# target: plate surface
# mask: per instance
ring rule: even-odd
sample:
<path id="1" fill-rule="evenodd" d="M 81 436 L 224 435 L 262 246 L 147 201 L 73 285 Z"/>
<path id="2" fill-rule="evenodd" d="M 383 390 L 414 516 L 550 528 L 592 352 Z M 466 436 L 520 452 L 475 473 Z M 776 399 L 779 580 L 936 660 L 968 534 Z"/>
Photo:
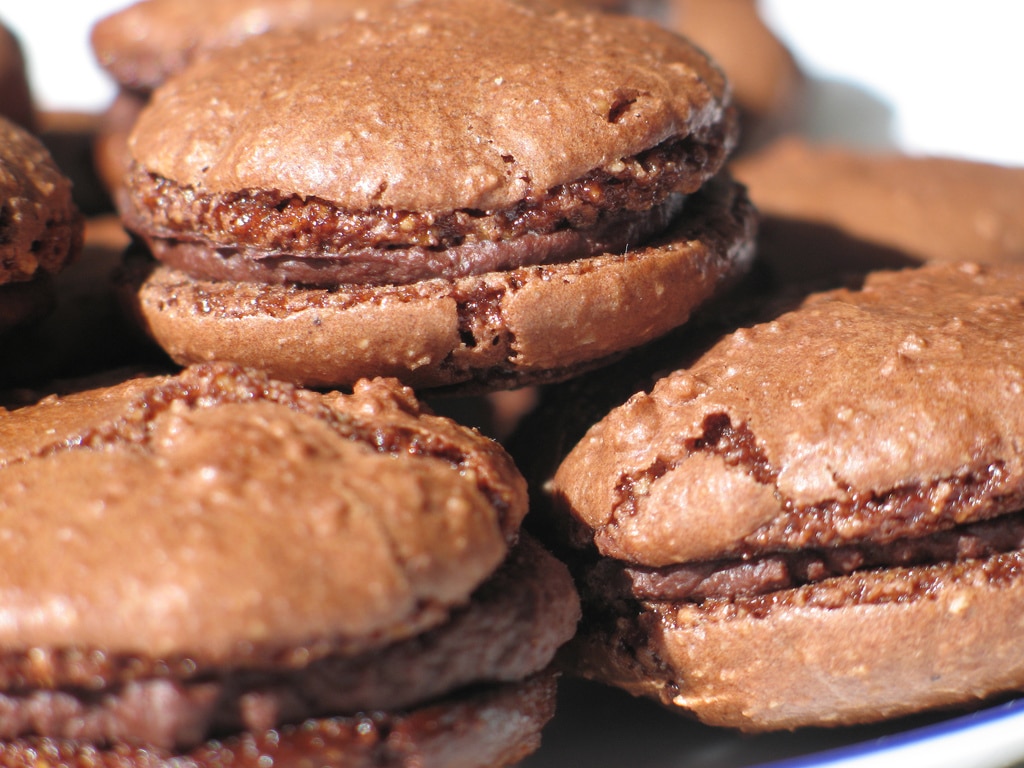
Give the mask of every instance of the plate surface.
<path id="1" fill-rule="evenodd" d="M 880 768 L 884 766 L 927 766 L 931 768 L 1001 768 L 1024 763 L 1024 699 L 1007 701 L 967 713 L 940 713 L 906 718 L 877 725 L 751 735 L 701 725 L 649 701 L 585 681 L 563 679 L 557 716 L 544 734 L 541 750 L 522 763 L 521 768 L 564 768 L 571 765 L 592 768 L 834 768 Z"/>

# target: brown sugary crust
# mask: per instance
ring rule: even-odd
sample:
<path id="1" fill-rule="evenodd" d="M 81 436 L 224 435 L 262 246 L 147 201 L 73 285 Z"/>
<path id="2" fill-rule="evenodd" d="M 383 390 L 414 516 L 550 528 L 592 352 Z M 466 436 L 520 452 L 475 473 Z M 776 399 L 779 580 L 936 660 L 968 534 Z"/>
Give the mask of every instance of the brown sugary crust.
<path id="1" fill-rule="evenodd" d="M 980 560 L 863 572 L 755 598 L 687 603 L 634 603 L 629 610 L 610 611 L 605 594 L 583 596 L 598 603 L 597 613 L 589 613 L 566 659 L 574 672 L 648 696 L 691 713 L 708 724 L 758 731 L 873 722 L 934 708 L 974 705 L 995 693 L 1024 690 L 1024 656 L 1019 639 L 1024 623 L 1024 554 L 1018 551 Z"/>
<path id="2" fill-rule="evenodd" d="M 30 280 L 38 274 L 59 272 L 68 262 L 76 257 L 82 245 L 84 221 L 72 199 L 70 181 L 57 167 L 48 151 L 36 137 L 0 116 L 0 285 Z"/>
<path id="3" fill-rule="evenodd" d="M 295 766 L 311 764 L 321 768 L 490 768 L 515 764 L 539 747 L 541 730 L 555 712 L 555 676 L 543 673 L 525 681 L 466 692 L 404 714 L 370 713 L 361 716 L 312 720 L 298 725 L 209 742 L 184 756 L 121 745 L 104 749 L 53 739 L 26 739 L 0 744 L 0 763 L 6 768 L 216 768 L 264 768 L 268 765 Z"/>
<path id="4" fill-rule="evenodd" d="M 139 0 L 97 22 L 91 33 L 90 40 L 97 62 L 119 83 L 120 91 L 97 138 L 94 154 L 97 171 L 108 192 L 115 194 L 120 188 L 131 164 L 127 140 L 138 113 L 148 100 L 151 91 L 195 60 L 219 49 L 237 45 L 253 35 L 276 31 L 320 28 L 349 21 L 356 14 L 384 5 L 386 0 L 220 0 L 212 3 L 205 0 Z M 624 10 L 625 3 L 614 0 L 515 0 L 526 7 L 537 5 L 579 10 L 596 9 L 609 11 Z"/>
<path id="5" fill-rule="evenodd" d="M 429 280 L 407 286 L 319 290 L 195 280 L 180 272 L 144 265 L 124 277 L 137 313 L 149 333 L 179 362 L 224 359 L 261 366 L 275 376 L 312 385 L 344 385 L 370 373 L 395 376 L 417 388 L 470 385 L 479 389 L 500 388 L 556 378 L 551 371 L 571 372 L 652 339 L 685 322 L 693 310 L 749 268 L 755 217 L 741 189 L 724 178 L 692 198 L 670 233 L 656 243 L 619 255 L 608 254 L 557 265 L 529 267 L 455 280 Z"/>
<path id="6" fill-rule="evenodd" d="M 835 546 L 859 540 L 886 541 L 1018 510 L 1024 488 L 1024 411 L 1018 406 L 1024 371 L 1019 365 L 1024 267 L 935 264 L 914 270 L 872 274 L 858 290 L 844 289 L 810 296 L 796 310 L 726 336 L 689 367 L 663 377 L 650 393 L 639 393 L 592 428 L 558 469 L 551 492 L 564 509 L 588 525 L 603 554 L 651 566 L 813 546 Z"/>
<path id="7" fill-rule="evenodd" d="M 93 677 L 124 679 L 158 661 L 172 674 L 184 678 L 223 664 L 257 667 L 300 665 L 329 653 L 367 650 L 438 624 L 498 567 L 526 511 L 525 484 L 504 450 L 476 433 L 422 410 L 409 391 L 385 380 L 360 383 L 352 395 L 319 395 L 228 364 L 190 368 L 177 376 L 135 380 L 107 389 L 51 398 L 4 415 L 4 441 L 0 449 L 0 515 L 11 534 L 2 542 L 7 569 L 4 611 L 14 619 L 3 633 L 5 688 L 62 683 L 87 686 Z"/>
<path id="8" fill-rule="evenodd" d="M 362 9 L 380 3 L 367 0 L 222 0 L 212 3 L 201 0 L 141 0 L 100 19 L 91 30 L 90 42 L 98 62 L 121 86 L 139 92 L 152 90 L 172 74 L 184 68 L 190 61 L 220 48 L 235 46 L 251 36 L 268 31 L 344 22 Z"/>
<path id="9" fill-rule="evenodd" d="M 910 266 L 928 261 L 973 261 L 981 263 L 1019 263 L 1024 261 L 1024 225 L 1018 212 L 1024 207 L 1024 169 L 953 158 L 913 156 L 813 144 L 798 138 L 786 138 L 735 161 L 731 169 L 749 188 L 752 199 L 764 217 L 758 243 L 762 263 L 780 283 L 812 279 L 836 278 L 844 273 Z"/>
<path id="10" fill-rule="evenodd" d="M 724 137 L 704 168 L 704 178 L 714 176 L 735 140 L 735 117 L 726 80 L 701 50 L 650 21 L 622 16 L 571 13 L 505 0 L 421 0 L 398 9 L 378 7 L 344 24 L 306 33 L 260 35 L 196 63 L 157 90 L 128 139 L 133 160 L 150 173 L 197 190 L 212 193 L 275 189 L 304 197 L 317 197 L 354 212 L 376 208 L 441 213 L 463 209 L 502 210 L 672 139 L 691 136 L 701 145 L 714 135 Z M 400 79 L 380 74 L 401 71 Z"/>

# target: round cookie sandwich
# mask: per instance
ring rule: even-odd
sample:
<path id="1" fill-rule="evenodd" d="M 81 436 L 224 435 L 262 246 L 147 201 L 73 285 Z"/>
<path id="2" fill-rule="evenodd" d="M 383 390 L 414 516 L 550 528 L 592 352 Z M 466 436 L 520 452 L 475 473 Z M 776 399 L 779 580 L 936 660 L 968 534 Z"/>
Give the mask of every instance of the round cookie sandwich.
<path id="1" fill-rule="evenodd" d="M 40 141 L 24 129 L 0 116 L 0 333 L 43 313 L 51 304 L 50 278 L 78 255 L 83 239 L 83 220 L 72 199 L 70 181 L 64 176 Z"/>
<path id="2" fill-rule="evenodd" d="M 747 268 L 752 255 L 753 213 L 740 187 L 718 173 L 735 141 L 736 123 L 726 82 L 711 62 L 688 42 L 646 20 L 533 8 L 509 1 L 422 0 L 395 12 L 377 10 L 329 31 L 264 35 L 200 61 L 158 89 L 130 136 L 133 168 L 119 206 L 127 226 L 146 243 L 159 262 L 137 264 L 125 272 L 147 331 L 180 363 L 224 358 L 261 367 L 280 378 L 318 386 L 344 386 L 365 375 L 392 375 L 413 386 L 491 390 L 563 378 L 683 324 L 695 308 Z"/>
<path id="3" fill-rule="evenodd" d="M 1019 212 L 1024 204 L 1024 168 L 1003 166 L 951 157 L 917 156 L 815 144 L 789 137 L 736 160 L 731 169 L 747 187 L 763 218 L 758 237 L 759 264 L 780 283 L 812 279 L 840 279 L 844 273 L 910 266 L 927 261 L 974 261 L 984 263 L 1007 263 L 1024 261 L 1024 229 Z"/>
<path id="4" fill-rule="evenodd" d="M 1016 266 L 938 265 L 869 275 L 862 287 L 815 294 L 791 311 L 724 337 L 693 362 L 638 393 L 593 426 L 562 462 L 548 488 L 556 511 L 571 517 L 584 619 L 566 661 L 579 673 L 654 698 L 709 723 L 751 731 L 863 723 L 934 708 L 972 705 L 994 694 L 1024 689 L 1024 648 L 1019 641 L 1024 611 L 1024 412 L 1021 408 L 1024 270 Z"/>
<path id="5" fill-rule="evenodd" d="M 391 380 L 361 381 L 351 395 L 313 393 L 228 364 L 208 364 L 170 376 L 135 379 L 107 388 L 45 399 L 32 406 L 0 414 L 0 512 L 5 573 L 1 592 L 3 663 L 0 667 L 0 763 L 11 768 L 36 765 L 201 768 L 277 765 L 358 766 L 487 766 L 513 763 L 537 746 L 540 729 L 553 712 L 554 675 L 546 670 L 557 647 L 572 635 L 580 607 L 566 568 L 518 530 L 526 506 L 524 482 L 497 443 L 421 409 L 409 391 Z"/>

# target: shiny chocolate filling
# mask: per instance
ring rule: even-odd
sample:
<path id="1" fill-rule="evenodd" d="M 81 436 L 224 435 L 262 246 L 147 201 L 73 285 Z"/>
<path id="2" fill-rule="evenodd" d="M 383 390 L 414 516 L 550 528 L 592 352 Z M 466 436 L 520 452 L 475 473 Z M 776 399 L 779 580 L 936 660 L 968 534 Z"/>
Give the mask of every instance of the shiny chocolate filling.
<path id="1" fill-rule="evenodd" d="M 503 210 L 405 211 L 383 208 L 360 211 L 347 211 L 319 198 L 303 198 L 273 190 L 252 190 L 208 195 L 134 167 L 120 203 L 127 226 L 145 240 L 157 258 L 200 278 L 330 287 L 345 284 L 406 284 L 435 277 L 455 278 L 530 265 L 557 263 L 600 253 L 617 252 L 639 246 L 663 231 L 681 211 L 686 195 L 698 190 L 716 156 L 713 147 L 688 138 L 671 140 L 628 159 L 618 161 Z"/>
<path id="2" fill-rule="evenodd" d="M 401 710 L 472 685 L 521 680 L 548 665 L 558 646 L 570 637 L 577 617 L 573 607 L 576 598 L 562 566 L 525 537 L 496 575 L 475 592 L 469 605 L 454 611 L 447 623 L 424 634 L 355 656 L 328 656 L 296 669 L 240 669 L 188 679 L 159 677 L 119 681 L 97 680 L 95 687 L 52 688 L 0 691 L 0 740 L 33 737 L 63 738 L 96 745 L 131 744 L 178 752 L 195 746 L 210 737 L 243 731 L 260 732 L 313 718 L 381 710 Z"/>
<path id="3" fill-rule="evenodd" d="M 673 603 L 754 598 L 854 574 L 893 568 L 948 567 L 1024 553 L 1024 482 L 1001 463 L 979 463 L 956 476 L 897 488 L 881 494 L 850 494 L 848 498 L 802 507 L 786 501 L 782 515 L 753 532 L 716 559 L 656 567 L 634 565 L 605 558 L 589 568 L 587 578 L 621 598 Z M 696 451 L 717 454 L 727 465 L 745 469 L 757 482 L 774 486 L 778 473 L 761 451 L 754 435 L 745 424 L 734 425 L 727 414 L 711 414 L 704 421 L 702 435 L 685 443 L 682 456 L 664 458 L 637 475 L 624 477 L 618 487 L 618 517 L 628 517 L 640 502 L 642 490 Z M 609 532 L 598 530 L 593 536 L 599 545 Z M 600 590 L 592 584 L 589 593 L 596 594 Z"/>
<path id="4" fill-rule="evenodd" d="M 962 526 L 916 538 L 900 539 L 885 543 L 866 542 L 837 547 L 764 554 L 750 558 L 688 563 L 659 568 L 624 565 L 608 559 L 594 566 L 593 577 L 605 583 L 618 585 L 616 590 L 641 600 L 702 603 L 706 600 L 754 597 L 864 571 L 898 567 L 926 566 L 986 559 L 1024 549 L 1024 512 L 1017 512 L 986 521 Z"/>

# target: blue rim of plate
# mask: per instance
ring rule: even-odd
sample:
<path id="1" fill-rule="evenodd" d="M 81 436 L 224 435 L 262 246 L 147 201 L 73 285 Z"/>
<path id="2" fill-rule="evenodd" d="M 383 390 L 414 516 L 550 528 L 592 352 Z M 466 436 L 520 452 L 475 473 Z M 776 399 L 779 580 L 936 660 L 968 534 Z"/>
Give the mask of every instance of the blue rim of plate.
<path id="1" fill-rule="evenodd" d="M 798 757 L 788 758 L 763 764 L 758 768 L 826 768 L 833 763 L 866 757 L 878 756 L 898 749 L 902 749 L 950 735 L 967 732 L 984 726 L 1017 717 L 1024 717 L 1024 697 L 946 720 L 875 738 Z M 1022 723 L 1021 736 L 1021 757 L 1024 757 L 1024 723 Z"/>

